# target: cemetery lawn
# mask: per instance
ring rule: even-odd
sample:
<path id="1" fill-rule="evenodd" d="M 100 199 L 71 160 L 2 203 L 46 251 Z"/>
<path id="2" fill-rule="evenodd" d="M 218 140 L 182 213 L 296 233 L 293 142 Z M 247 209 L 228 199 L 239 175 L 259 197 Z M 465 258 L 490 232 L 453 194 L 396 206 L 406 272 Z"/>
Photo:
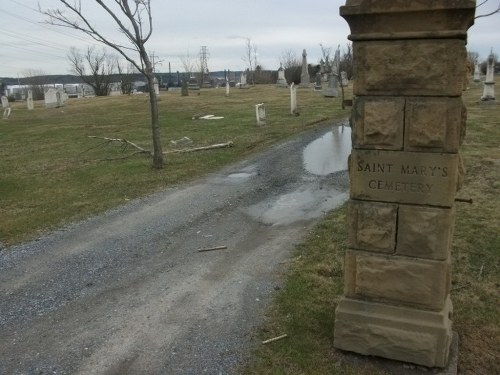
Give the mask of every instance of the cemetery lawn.
<path id="1" fill-rule="evenodd" d="M 102 145 L 103 140 L 88 138 L 88 136 L 124 138 L 146 149 L 151 149 L 149 97 L 145 95 L 69 99 L 63 108 L 45 109 L 43 101 L 35 102 L 35 110 L 28 112 L 25 102 L 11 103 L 12 113 L 10 120 L 0 120 L 0 248 L 34 238 L 45 232 L 99 213 L 128 201 L 204 175 L 259 151 L 294 134 L 348 117 L 350 108 L 342 111 L 339 98 L 326 98 L 309 90 L 296 90 L 300 116 L 290 116 L 290 90 L 268 85 L 259 85 L 245 89 L 231 88 L 230 97 L 225 97 L 225 88 L 191 91 L 189 97 L 181 97 L 180 91 L 161 92 L 159 106 L 163 151 L 186 147 L 199 147 L 232 141 L 235 147 L 199 152 L 167 155 L 164 170 L 152 170 L 152 159 L 143 154 L 111 161 L 103 159 L 116 159 L 130 154 L 135 150 L 129 147 L 125 151 L 120 144 Z M 256 126 L 255 104 L 264 102 L 267 107 L 268 127 Z M 192 120 L 193 115 L 208 114 L 225 117 L 219 120 Z M 176 147 L 169 142 L 187 137 L 193 141 L 191 145 Z"/>
<path id="2" fill-rule="evenodd" d="M 463 95 L 468 109 L 467 134 L 461 150 L 467 172 L 463 188 L 458 192 L 458 198 L 472 199 L 474 203 L 456 203 L 456 220 L 452 256 L 453 267 L 451 296 L 454 305 L 453 328 L 459 335 L 459 349 L 458 370 L 460 374 L 490 375 L 498 373 L 500 360 L 500 311 L 499 296 L 500 274 L 499 264 L 500 242 L 500 105 L 486 105 L 477 103 L 482 93 L 482 85 L 471 82 L 470 87 Z M 353 361 L 333 348 L 334 314 L 337 303 L 343 293 L 343 261 L 347 237 L 346 206 L 328 215 L 310 234 L 303 244 L 299 246 L 282 276 L 283 284 L 266 322 L 256 334 L 259 341 L 287 334 L 287 338 L 257 347 L 252 359 L 242 372 L 246 374 L 385 374 L 384 370 L 361 361 L 354 365 Z"/>

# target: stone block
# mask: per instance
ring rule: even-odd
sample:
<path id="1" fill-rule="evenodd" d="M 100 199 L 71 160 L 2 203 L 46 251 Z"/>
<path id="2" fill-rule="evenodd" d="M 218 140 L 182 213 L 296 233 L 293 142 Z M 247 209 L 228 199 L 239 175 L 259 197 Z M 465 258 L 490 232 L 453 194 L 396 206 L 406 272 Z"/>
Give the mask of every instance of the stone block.
<path id="1" fill-rule="evenodd" d="M 396 150 L 403 150 L 404 110 L 405 102 L 404 98 L 388 97 L 365 97 L 361 96 L 356 98 L 353 109 L 351 120 L 351 125 L 354 129 L 352 139 L 354 148 L 374 148 Z"/>
<path id="2" fill-rule="evenodd" d="M 466 31 L 473 23 L 475 4 L 474 0 L 430 0 L 408 1 L 397 1 L 347 0 L 346 5 L 340 8 L 340 15 L 348 21 L 351 31 L 350 40 L 372 40 L 438 38 L 466 38 Z"/>
<path id="3" fill-rule="evenodd" d="M 461 96 L 465 71 L 466 51 L 464 41 L 451 39 L 446 41 L 440 40 L 411 40 L 389 41 L 357 42 L 353 43 L 354 63 L 354 74 L 356 78 L 354 85 L 354 95 L 380 95 L 395 96 L 399 95 L 420 96 Z"/>
<path id="4" fill-rule="evenodd" d="M 450 252 L 451 240 L 454 222 L 454 209 L 418 206 L 400 205 L 398 215 L 398 228 L 396 254 L 406 256 L 438 260 L 444 260 L 448 259 Z"/>
<path id="5" fill-rule="evenodd" d="M 348 215 L 349 219 L 348 241 L 350 247 L 357 249 L 386 253 L 394 253 L 396 244 L 396 239 L 397 217 L 398 208 L 396 204 L 359 201 L 351 200 L 349 203 L 349 211 Z"/>
<path id="6" fill-rule="evenodd" d="M 350 185 L 350 195 L 352 199 L 438 206 L 445 207 L 453 207 L 457 185 L 459 158 L 458 154 L 370 150 L 352 149 L 349 163 Z"/>
<path id="7" fill-rule="evenodd" d="M 334 337 L 334 347 L 344 350 L 366 355 L 373 355 L 430 367 L 445 367 L 448 362 L 449 350 L 452 338 L 451 322 L 452 306 L 449 297 L 440 311 L 435 312 L 395 306 L 344 298 L 337 304 Z"/>
<path id="8" fill-rule="evenodd" d="M 415 306 L 419 308 L 434 310 L 442 309 L 450 289 L 450 273 L 451 269 L 449 260 L 439 261 L 378 254 L 352 250 L 348 250 L 345 259 L 345 296 L 349 298 L 369 299 L 373 301 L 384 302 L 397 305 Z"/>
<path id="9" fill-rule="evenodd" d="M 415 151 L 420 150 L 442 152 L 457 152 L 460 144 L 463 122 L 463 115 L 462 111 L 463 105 L 461 98 L 434 98 L 412 97 L 406 99 L 405 112 L 405 144 L 404 149 L 407 151 Z"/>

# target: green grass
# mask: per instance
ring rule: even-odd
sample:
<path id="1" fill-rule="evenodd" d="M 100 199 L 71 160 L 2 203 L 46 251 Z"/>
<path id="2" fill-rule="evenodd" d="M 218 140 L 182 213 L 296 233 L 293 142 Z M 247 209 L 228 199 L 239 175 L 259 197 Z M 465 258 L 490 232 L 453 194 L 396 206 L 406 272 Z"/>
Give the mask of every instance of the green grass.
<path id="1" fill-rule="evenodd" d="M 147 156 L 138 155 L 122 160 L 102 161 L 127 155 L 132 149 L 123 150 L 118 145 L 98 146 L 102 141 L 87 136 L 125 138 L 147 149 L 151 148 L 149 104 L 147 95 L 70 99 L 64 108 L 45 109 L 43 102 L 35 102 L 35 111 L 28 111 L 24 102 L 12 103 L 13 111 L 10 120 L 0 120 L 0 244 L 9 245 L 34 238 L 43 232 L 98 213 L 127 201 L 200 176 L 248 156 L 294 134 L 315 126 L 322 120 L 337 120 L 347 117 L 349 110 L 340 110 L 340 98 L 326 98 L 309 90 L 298 90 L 298 103 L 301 116 L 290 116 L 289 90 L 264 85 L 243 89 L 232 89 L 229 97 L 225 97 L 225 89 L 210 89 L 192 92 L 189 97 L 181 97 L 180 92 L 162 92 L 159 104 L 163 151 L 173 149 L 169 141 L 187 136 L 194 141 L 189 147 L 197 147 L 230 141 L 234 142 L 234 148 L 190 153 L 167 155 L 165 169 L 158 171 L 151 168 L 152 161 Z M 259 128 L 256 124 L 255 103 L 266 103 L 268 126 Z M 192 120 L 192 115 L 203 113 L 225 116 L 222 120 L 210 121 Z"/>
<path id="2" fill-rule="evenodd" d="M 499 374 L 500 353 L 499 264 L 500 242 L 500 105 L 486 105 L 478 103 L 483 86 L 471 82 L 469 90 L 464 93 L 464 100 L 468 108 L 467 135 L 461 150 L 467 171 L 464 186 L 458 194 L 459 198 L 473 199 L 473 204 L 457 203 L 455 231 L 452 252 L 453 264 L 452 287 L 452 300 L 454 305 L 453 328 L 459 334 L 459 374 Z M 256 339 L 261 340 L 285 334 L 288 338 L 266 345 L 258 345 L 253 357 L 242 371 L 246 374 L 384 374 L 383 370 L 377 369 L 367 364 L 354 365 L 333 348 L 334 312 L 338 302 L 343 293 L 343 259 L 346 248 L 347 234 L 346 207 L 333 211 L 317 226 L 297 249 L 283 277 L 284 286 L 277 297 L 266 322 L 259 330 Z"/>

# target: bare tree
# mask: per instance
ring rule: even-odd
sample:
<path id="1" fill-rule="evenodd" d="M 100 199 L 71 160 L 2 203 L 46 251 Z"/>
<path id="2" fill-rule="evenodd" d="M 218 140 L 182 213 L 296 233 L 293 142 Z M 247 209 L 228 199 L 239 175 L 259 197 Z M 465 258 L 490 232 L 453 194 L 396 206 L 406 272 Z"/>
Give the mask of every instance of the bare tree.
<path id="1" fill-rule="evenodd" d="M 352 79 L 354 73 L 353 66 L 353 60 L 352 45 L 353 44 L 349 43 L 343 48 L 342 47 L 342 52 L 339 65 L 340 71 L 345 71 L 349 79 Z"/>
<path id="2" fill-rule="evenodd" d="M 189 50 L 188 50 L 185 55 L 180 55 L 179 58 L 184 69 L 184 72 L 188 74 L 188 79 L 192 77 L 190 76 L 195 72 L 199 70 L 198 67 L 198 62 L 197 58 L 190 55 Z"/>
<path id="3" fill-rule="evenodd" d="M 46 15 L 50 24 L 75 29 L 83 32 L 97 41 L 110 47 L 116 51 L 134 66 L 146 79 L 150 88 L 154 88 L 153 65 L 145 47 L 146 42 L 150 39 L 153 31 L 152 18 L 151 0 L 110 0 L 106 2 L 102 0 L 94 0 L 118 27 L 119 31 L 125 36 L 127 42 L 123 44 L 113 41 L 110 36 L 104 35 L 91 21 L 90 15 L 82 9 L 82 0 L 59 0 L 63 7 L 43 10 L 40 7 L 40 12 Z M 157 99 L 154 89 L 149 89 L 153 151 L 153 167 L 159 169 L 163 167 L 163 155 L 161 142 Z"/>
<path id="4" fill-rule="evenodd" d="M 280 58 L 280 62 L 285 72 L 285 76 L 288 82 L 297 84 L 300 82 L 301 68 L 302 63 L 300 59 L 294 51 L 290 49 L 282 51 Z"/>
<path id="5" fill-rule="evenodd" d="M 72 47 L 68 55 L 68 59 L 71 65 L 72 72 L 77 75 L 87 84 L 92 87 L 96 96 L 108 96 L 111 88 L 112 74 L 114 73 L 116 65 L 116 58 L 113 58 L 104 48 L 99 52 L 95 46 L 87 47 L 86 53 L 82 53 L 77 49 Z"/>
<path id="6" fill-rule="evenodd" d="M 254 77 L 254 72 L 255 68 L 258 64 L 257 59 L 257 46 L 251 42 L 251 38 L 247 37 L 246 39 L 245 37 L 245 53 L 242 57 L 242 60 L 247 63 L 252 83 L 253 85 L 255 82 L 253 75 Z"/>
<path id="7" fill-rule="evenodd" d="M 45 85 L 50 83 L 44 71 L 38 70 L 30 69 L 23 72 L 24 77 L 23 82 L 28 86 L 28 90 L 32 90 L 33 100 L 44 100 L 44 95 Z"/>
<path id="8" fill-rule="evenodd" d="M 500 2 L 499 2 L 496 9 L 487 13 L 483 14 L 476 15 L 475 18 L 476 19 L 493 15 L 497 13 L 500 13 Z M 489 2 L 489 0 L 483 0 L 482 2 L 476 5 L 476 9 L 477 9 Z"/>

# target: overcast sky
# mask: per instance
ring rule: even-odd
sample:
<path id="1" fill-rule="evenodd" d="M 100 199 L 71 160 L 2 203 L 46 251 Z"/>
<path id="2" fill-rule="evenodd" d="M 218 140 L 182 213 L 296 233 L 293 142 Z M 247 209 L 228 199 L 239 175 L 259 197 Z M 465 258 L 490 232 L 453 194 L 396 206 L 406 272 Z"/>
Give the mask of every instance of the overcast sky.
<path id="1" fill-rule="evenodd" d="M 349 29 L 344 19 L 339 16 L 339 6 L 344 4 L 346 0 L 322 0 L 315 2 L 303 0 L 187 0 L 182 1 L 152 0 L 154 32 L 146 47 L 163 63 L 156 71 L 167 72 L 170 61 L 172 72 L 184 70 L 179 56 L 197 58 L 201 46 L 207 46 L 209 54 L 208 67 L 210 71 L 229 69 L 240 70 L 247 68 L 242 58 L 245 52 L 245 38 L 250 38 L 257 49 L 259 63 L 266 69 L 277 69 L 283 50 L 293 50 L 299 58 L 303 49 L 307 49 L 308 63 L 318 63 L 321 56 L 320 43 L 327 47 L 346 46 Z M 82 50 L 96 42 L 81 33 L 69 29 L 51 26 L 43 22 L 47 19 L 38 12 L 38 2 L 44 9 L 59 6 L 59 0 L 0 0 L 0 77 L 23 77 L 27 70 L 40 70 L 47 74 L 71 74 L 67 57 L 68 51 L 73 46 Z M 500 14 L 489 17 L 477 19 L 475 24 L 469 31 L 468 49 L 479 53 L 484 60 L 492 47 L 500 55 Z M 117 40 L 121 37 L 115 26 L 91 0 L 82 0 L 85 12 L 88 8 L 89 20 L 107 35 Z M 496 8 L 500 0 L 491 0 L 480 8 L 480 13 L 486 13 Z"/>

